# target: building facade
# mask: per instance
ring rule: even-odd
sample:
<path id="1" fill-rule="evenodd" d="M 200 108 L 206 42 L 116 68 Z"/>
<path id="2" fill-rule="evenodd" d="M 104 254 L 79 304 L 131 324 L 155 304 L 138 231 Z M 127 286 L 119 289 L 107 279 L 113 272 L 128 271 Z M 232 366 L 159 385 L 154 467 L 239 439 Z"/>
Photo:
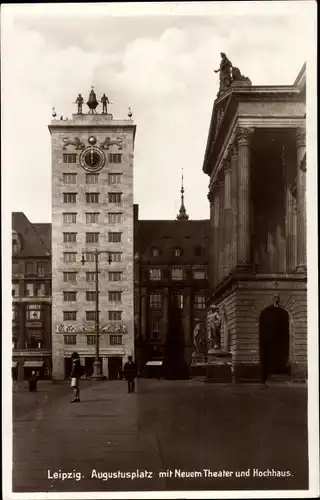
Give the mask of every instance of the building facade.
<path id="1" fill-rule="evenodd" d="M 14 212 L 12 216 L 12 343 L 13 347 L 12 378 L 21 380 L 29 378 L 33 370 L 39 372 L 40 378 L 51 378 L 51 358 L 51 224 L 32 224 L 22 212 Z"/>
<path id="2" fill-rule="evenodd" d="M 242 77 L 223 88 L 214 103 L 205 156 L 203 170 L 210 178 L 209 190 L 211 235 L 209 267 L 211 298 L 209 302 L 217 305 L 225 310 L 228 333 L 228 350 L 232 351 L 236 380 L 260 379 L 262 373 L 267 376 L 305 378 L 307 374 L 307 273 L 306 250 L 306 187 L 305 96 L 306 74 L 304 66 L 294 84 L 286 86 L 253 86 L 249 79 Z"/>
<path id="3" fill-rule="evenodd" d="M 135 133 L 136 128 L 130 116 L 128 120 L 116 120 L 106 109 L 106 99 L 101 113 L 95 112 L 98 103 L 93 89 L 89 97 L 87 114 L 82 111 L 83 100 L 77 99 L 78 111 L 70 120 L 53 120 L 49 127 L 52 140 L 52 266 L 54 270 L 52 282 L 52 344 L 53 378 L 61 378 L 69 376 L 71 368 L 71 353 L 77 351 L 88 375 L 92 375 L 96 338 L 96 299 L 98 294 L 100 358 L 104 375 L 110 378 L 117 378 L 125 357 L 134 353 L 133 298 L 133 157 Z M 95 254 L 98 250 L 98 273 L 96 273 Z M 98 274 L 98 292 L 96 286 L 96 275 Z"/>

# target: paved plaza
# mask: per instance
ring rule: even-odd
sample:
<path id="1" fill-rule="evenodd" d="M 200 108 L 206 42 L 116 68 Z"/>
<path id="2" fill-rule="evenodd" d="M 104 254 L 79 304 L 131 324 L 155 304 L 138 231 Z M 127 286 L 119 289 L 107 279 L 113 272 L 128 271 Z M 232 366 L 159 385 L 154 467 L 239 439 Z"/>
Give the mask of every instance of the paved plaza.
<path id="1" fill-rule="evenodd" d="M 81 404 L 70 404 L 71 392 L 67 384 L 55 385 L 49 382 L 40 382 L 38 393 L 28 393 L 25 387 L 15 388 L 13 395 L 13 492 L 66 491 L 161 490 L 308 489 L 307 406 L 307 388 L 300 385 L 273 384 L 268 388 L 261 385 L 240 385 L 206 384 L 201 381 L 138 380 L 136 394 L 127 394 L 125 381 L 104 382 L 82 381 Z"/>

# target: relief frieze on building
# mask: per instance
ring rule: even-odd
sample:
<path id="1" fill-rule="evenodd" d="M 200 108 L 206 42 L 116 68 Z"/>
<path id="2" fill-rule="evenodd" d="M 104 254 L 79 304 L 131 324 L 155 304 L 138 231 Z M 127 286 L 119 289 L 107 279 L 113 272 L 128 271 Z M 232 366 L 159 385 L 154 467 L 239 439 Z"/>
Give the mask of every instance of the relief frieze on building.
<path id="1" fill-rule="evenodd" d="M 89 333 L 91 334 L 96 332 L 96 328 L 95 325 L 91 325 L 67 324 L 62 323 L 57 325 L 56 329 L 56 333 L 64 334 Z M 128 333 L 127 325 L 123 323 L 116 324 L 110 323 L 105 325 L 100 326 L 99 333 L 116 333 L 123 334 Z"/>

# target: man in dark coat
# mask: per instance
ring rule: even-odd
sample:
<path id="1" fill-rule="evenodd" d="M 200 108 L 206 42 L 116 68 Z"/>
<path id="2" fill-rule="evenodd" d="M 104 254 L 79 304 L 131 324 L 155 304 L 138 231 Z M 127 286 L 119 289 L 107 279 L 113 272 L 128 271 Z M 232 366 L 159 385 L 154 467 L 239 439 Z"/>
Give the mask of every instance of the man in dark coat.
<path id="1" fill-rule="evenodd" d="M 74 392 L 74 397 L 71 401 L 72 403 L 79 402 L 80 402 L 80 379 L 81 377 L 84 373 L 83 367 L 82 367 L 78 353 L 73 353 L 71 357 L 72 357 L 72 370 L 70 375 L 71 381 L 71 387 L 73 388 Z"/>
<path id="2" fill-rule="evenodd" d="M 124 368 L 124 376 L 128 383 L 128 393 L 135 392 L 135 379 L 137 375 L 137 366 L 135 362 L 133 361 L 132 356 L 128 356 L 128 362 L 125 363 Z"/>

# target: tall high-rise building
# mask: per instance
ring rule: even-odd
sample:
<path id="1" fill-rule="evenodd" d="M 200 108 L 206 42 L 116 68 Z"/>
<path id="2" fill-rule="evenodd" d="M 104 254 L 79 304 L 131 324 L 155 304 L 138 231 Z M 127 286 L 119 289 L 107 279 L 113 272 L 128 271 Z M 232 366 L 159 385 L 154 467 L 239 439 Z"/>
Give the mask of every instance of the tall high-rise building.
<path id="1" fill-rule="evenodd" d="M 62 378 L 69 375 L 71 367 L 71 353 L 77 351 L 88 375 L 92 373 L 96 350 L 97 289 L 98 289 L 99 351 L 103 374 L 109 378 L 117 378 L 124 359 L 134 353 L 133 270 L 133 153 L 136 128 L 129 112 L 128 119 L 116 120 L 107 110 L 108 99 L 104 95 L 101 100 L 103 107 L 102 113 L 95 112 L 98 104 L 95 92 L 91 90 L 87 105 L 89 109 L 87 113 L 83 112 L 83 97 L 77 97 L 78 111 L 70 120 L 53 120 L 49 127 L 52 141 L 52 346 L 53 378 Z M 96 258 L 98 258 L 98 273 L 96 271 Z M 98 288 L 95 280 L 98 275 Z"/>

